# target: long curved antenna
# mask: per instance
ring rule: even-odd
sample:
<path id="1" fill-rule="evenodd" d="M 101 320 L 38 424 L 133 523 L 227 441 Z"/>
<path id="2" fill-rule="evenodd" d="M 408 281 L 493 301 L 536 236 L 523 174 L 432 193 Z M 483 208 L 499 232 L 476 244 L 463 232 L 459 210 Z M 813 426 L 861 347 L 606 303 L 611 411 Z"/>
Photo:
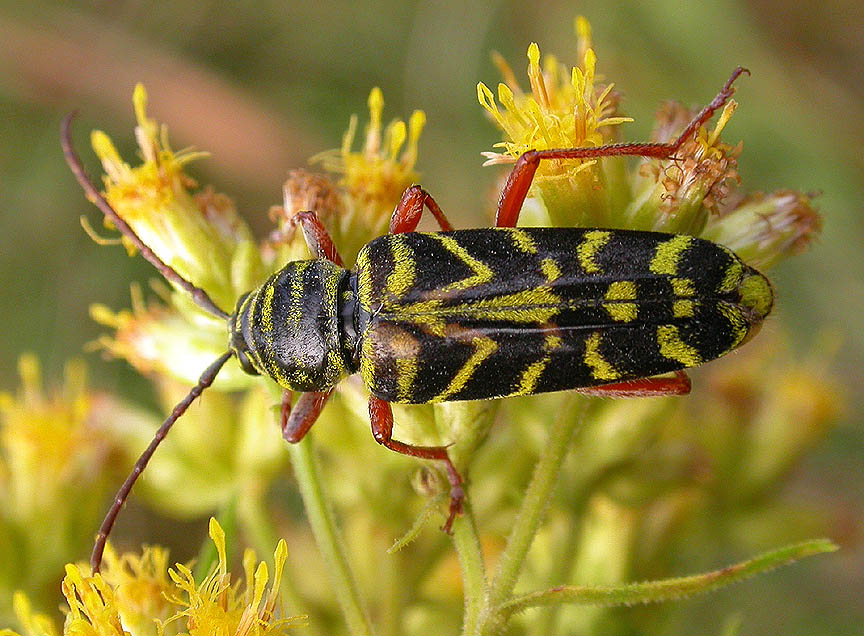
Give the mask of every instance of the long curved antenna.
<path id="1" fill-rule="evenodd" d="M 145 244 L 102 195 L 88 176 L 79 157 L 73 147 L 70 132 L 70 125 L 78 112 L 74 111 L 65 116 L 61 125 L 61 143 L 66 161 L 90 201 L 100 209 L 103 213 L 116 227 L 167 280 L 176 284 L 186 291 L 200 307 L 219 318 L 227 320 L 230 315 L 219 308 L 205 291 L 191 283 L 163 261 Z"/>
<path id="2" fill-rule="evenodd" d="M 112 504 L 99 529 L 91 556 L 90 563 L 93 574 L 99 572 L 105 546 L 109 535 L 120 511 L 128 497 L 132 488 L 157 448 L 175 422 L 183 415 L 193 401 L 200 396 L 204 389 L 210 386 L 223 366 L 232 355 L 232 351 L 226 351 L 201 374 L 198 384 L 174 407 L 171 414 L 156 432 L 153 439 L 136 462 L 131 472 L 117 493 Z"/>

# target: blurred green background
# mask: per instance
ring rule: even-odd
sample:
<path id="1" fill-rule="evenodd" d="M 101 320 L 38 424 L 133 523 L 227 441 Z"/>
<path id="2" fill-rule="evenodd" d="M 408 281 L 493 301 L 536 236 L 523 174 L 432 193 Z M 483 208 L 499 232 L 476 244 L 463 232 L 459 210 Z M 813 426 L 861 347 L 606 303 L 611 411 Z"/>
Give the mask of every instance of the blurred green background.
<path id="1" fill-rule="evenodd" d="M 842 342 L 832 364 L 849 397 L 844 423 L 803 467 L 792 489 L 817 497 L 847 526 L 836 528 L 842 551 L 689 604 L 690 629 L 710 634 L 732 607 L 746 614 L 746 633 L 828 634 L 861 633 L 864 622 L 864 553 L 861 524 L 864 501 L 864 394 L 864 219 L 864 81 L 864 7 L 854 0 L 678 3 L 668 0 L 647 3 L 486 1 L 469 3 L 316 1 L 239 3 L 195 0 L 73 3 L 40 1 L 28 3 L 0 2 L 0 337 L 0 389 L 17 386 L 15 366 L 20 351 L 38 352 L 48 378 L 58 378 L 64 361 L 101 333 L 86 311 L 96 301 L 118 308 L 128 306 L 130 282 L 155 276 L 142 259 L 129 260 L 121 248 L 97 248 L 78 226 L 83 213 L 99 228 L 99 213 L 87 204 L 62 159 L 58 141 L 59 120 L 69 109 L 81 109 L 75 138 L 84 149 L 90 128 L 104 128 L 128 159 L 133 154 L 131 93 L 135 81 L 147 84 L 153 116 L 169 125 L 173 146 L 207 149 L 213 156 L 194 165 L 192 174 L 232 196 L 259 233 L 265 232 L 267 207 L 281 202 L 281 184 L 289 168 L 305 166 L 309 155 L 338 146 L 351 112 L 365 116 L 369 88 L 380 85 L 386 99 L 385 120 L 424 108 L 429 122 L 421 142 L 419 167 L 424 183 L 460 227 L 488 224 L 490 194 L 497 172 L 481 168 L 480 152 L 488 149 L 498 136 L 476 101 L 476 82 L 495 83 L 500 79 L 488 55 L 493 48 L 503 54 L 521 77 L 530 40 L 569 64 L 577 63 L 572 18 L 580 12 L 592 22 L 600 72 L 623 92 L 622 109 L 637 121 L 624 127 L 627 140 L 646 139 L 655 107 L 673 97 L 691 105 L 706 103 L 738 63 L 753 71 L 738 83 L 740 107 L 724 135 L 728 141 L 746 140 L 739 168 L 746 191 L 788 187 L 822 194 L 817 202 L 826 219 L 823 238 L 807 255 L 788 261 L 772 275 L 778 294 L 777 313 L 766 328 L 790 333 L 800 351 L 809 351 L 820 333 L 837 333 Z M 152 403 L 147 384 L 122 364 L 86 354 L 94 386 Z M 92 154 L 84 152 L 89 167 L 96 172 Z"/>

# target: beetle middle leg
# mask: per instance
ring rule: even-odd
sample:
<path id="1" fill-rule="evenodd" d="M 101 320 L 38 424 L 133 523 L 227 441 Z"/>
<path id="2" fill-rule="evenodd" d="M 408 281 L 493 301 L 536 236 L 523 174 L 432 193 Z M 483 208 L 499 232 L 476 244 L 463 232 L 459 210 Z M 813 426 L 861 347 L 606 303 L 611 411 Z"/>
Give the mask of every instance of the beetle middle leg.
<path id="1" fill-rule="evenodd" d="M 310 250 L 318 258 L 328 260 L 343 268 L 343 261 L 331 237 L 314 211 L 298 211 L 291 219 L 292 224 L 300 224 L 306 243 Z"/>
<path id="2" fill-rule="evenodd" d="M 733 83 L 743 73 L 750 73 L 746 68 L 737 67 L 721 90 L 710 103 L 703 108 L 690 122 L 674 142 L 668 143 L 619 143 L 600 146 L 526 151 L 518 158 L 501 192 L 496 215 L 496 227 L 515 227 L 523 204 L 541 160 L 560 159 L 590 159 L 613 156 L 637 156 L 662 159 L 673 159 L 675 153 L 689 137 L 695 133 L 711 116 L 727 102 L 734 92 Z"/>
<path id="3" fill-rule="evenodd" d="M 450 501 L 448 518 L 441 529 L 450 534 L 454 519 L 461 513 L 465 495 L 462 477 L 450 459 L 447 448 L 443 446 L 415 446 L 392 439 L 392 434 L 394 423 L 392 409 L 389 403 L 372 395 L 369 400 L 369 411 L 373 435 L 376 441 L 387 448 L 399 453 L 417 458 L 439 460 L 444 462 L 450 484 Z"/>

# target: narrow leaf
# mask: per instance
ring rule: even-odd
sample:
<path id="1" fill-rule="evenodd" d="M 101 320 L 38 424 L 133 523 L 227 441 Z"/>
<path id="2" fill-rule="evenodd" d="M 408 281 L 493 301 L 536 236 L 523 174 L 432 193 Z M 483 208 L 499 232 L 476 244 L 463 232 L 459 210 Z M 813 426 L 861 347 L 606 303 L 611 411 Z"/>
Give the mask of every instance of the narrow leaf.
<path id="1" fill-rule="evenodd" d="M 500 606 L 501 613 L 508 617 L 532 607 L 566 603 L 607 607 L 651 603 L 679 599 L 702 593 L 706 593 L 788 564 L 805 557 L 837 550 L 839 546 L 826 539 L 818 539 L 779 548 L 722 569 L 697 575 L 613 586 L 562 586 L 528 594 L 514 598 Z"/>

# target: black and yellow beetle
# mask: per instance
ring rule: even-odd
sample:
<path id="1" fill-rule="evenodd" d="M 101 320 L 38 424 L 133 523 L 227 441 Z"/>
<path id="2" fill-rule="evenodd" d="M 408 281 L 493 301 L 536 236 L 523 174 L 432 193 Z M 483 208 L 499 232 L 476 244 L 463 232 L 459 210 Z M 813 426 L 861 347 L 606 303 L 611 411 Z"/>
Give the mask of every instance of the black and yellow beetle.
<path id="1" fill-rule="evenodd" d="M 393 417 L 389 404 L 484 399 L 573 389 L 596 395 L 633 396 L 688 393 L 689 381 L 681 370 L 724 355 L 752 337 L 772 308 L 773 292 L 768 280 L 721 245 L 689 236 L 625 230 L 573 228 L 515 228 L 518 216 L 540 160 L 632 155 L 668 159 L 733 93 L 732 83 L 745 70 L 738 67 L 710 105 L 706 105 L 672 144 L 639 143 L 525 152 L 516 163 L 502 191 L 494 228 L 454 230 L 433 198 L 417 185 L 406 190 L 392 217 L 389 234 L 373 240 L 362 249 L 352 270 L 347 269 L 315 212 L 300 212 L 295 216 L 316 259 L 288 263 L 259 287 L 240 298 L 232 315 L 217 306 L 208 295 L 161 261 L 107 202 L 87 176 L 69 138 L 71 115 L 63 122 L 62 141 L 66 159 L 88 196 L 115 225 L 167 279 L 186 290 L 205 309 L 228 322 L 229 349 L 205 370 L 197 384 L 163 424 L 121 488 L 100 529 L 90 564 L 98 571 L 107 536 L 134 483 L 170 427 L 213 380 L 227 360 L 234 355 L 247 373 L 268 375 L 283 388 L 282 431 L 287 441 L 298 442 L 314 423 L 337 382 L 358 371 L 370 392 L 369 411 L 375 440 L 396 452 L 444 462 L 451 485 L 450 512 L 444 529 L 448 531 L 464 500 L 462 479 L 443 447 L 418 447 L 392 439 Z M 442 232 L 414 233 L 425 207 L 433 213 Z M 292 409 L 291 396 L 295 390 L 303 393 Z M 675 377 L 654 377 L 675 371 Z"/>

